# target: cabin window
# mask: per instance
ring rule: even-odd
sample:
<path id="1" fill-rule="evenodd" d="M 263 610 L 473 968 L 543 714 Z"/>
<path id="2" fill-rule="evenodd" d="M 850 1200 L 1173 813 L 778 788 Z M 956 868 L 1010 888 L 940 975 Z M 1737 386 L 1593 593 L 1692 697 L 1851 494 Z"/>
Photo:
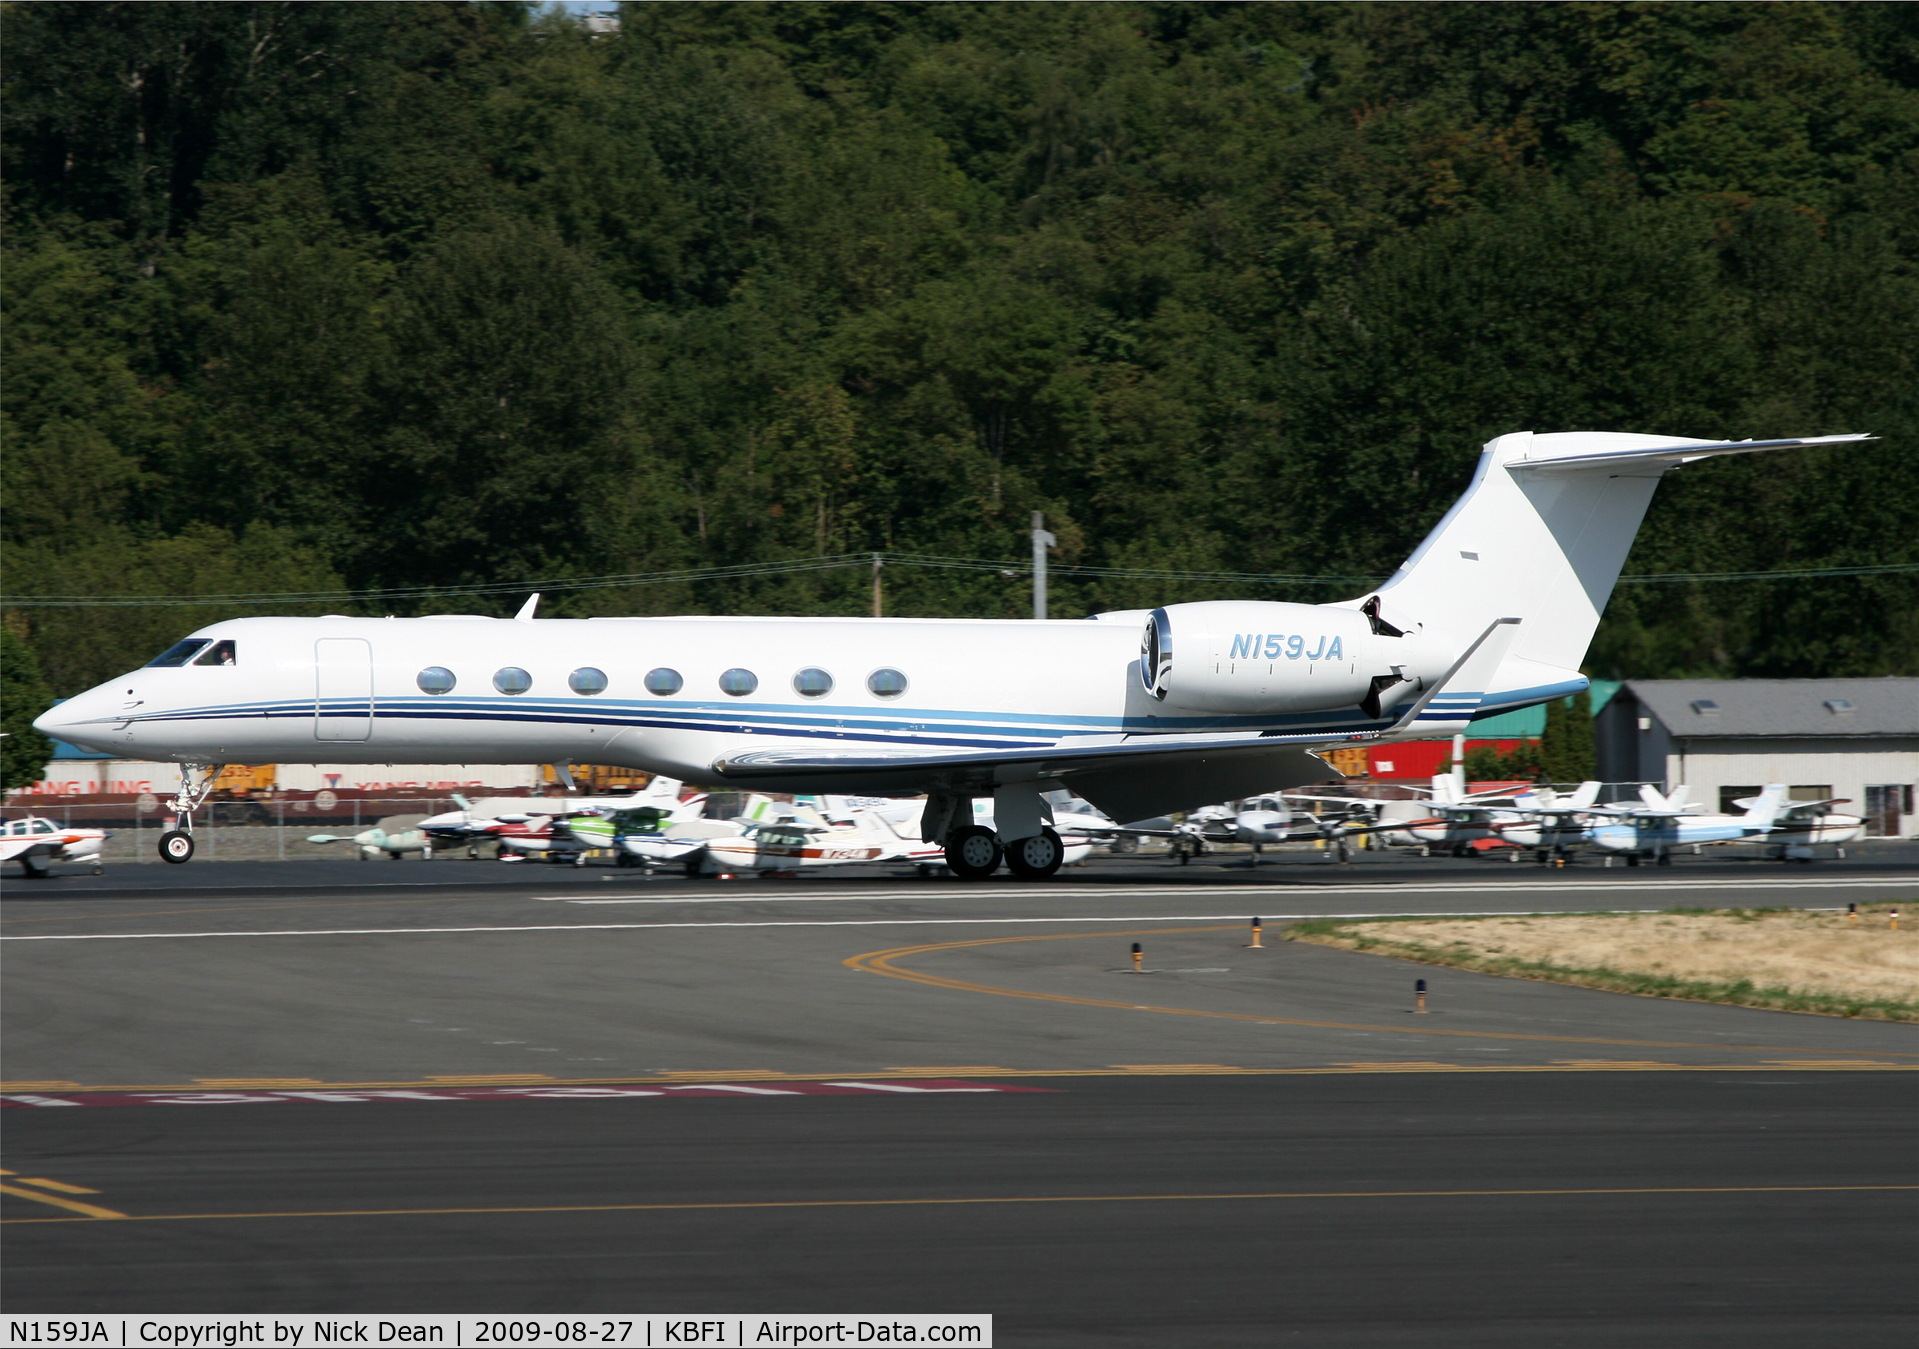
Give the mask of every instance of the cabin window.
<path id="1" fill-rule="evenodd" d="M 834 686 L 834 681 L 831 675 L 824 670 L 816 667 L 808 667 L 797 672 L 793 679 L 793 686 L 798 693 L 807 697 L 820 697 L 830 692 Z"/>
<path id="2" fill-rule="evenodd" d="M 675 670 L 663 666 L 649 671 L 643 681 L 644 687 L 654 695 L 665 696 L 677 693 L 683 688 L 683 677 Z"/>
<path id="3" fill-rule="evenodd" d="M 204 647 L 209 644 L 210 639 L 196 638 L 188 638 L 176 643 L 147 664 L 147 668 L 177 667 L 183 665 Z"/>
<path id="4" fill-rule="evenodd" d="M 222 640 L 216 642 L 193 662 L 196 666 L 232 666 L 236 664 L 236 648 L 233 640 Z"/>
<path id="5" fill-rule="evenodd" d="M 44 819 L 34 818 L 30 825 L 32 833 L 49 833 L 54 832 L 52 824 Z"/>
<path id="6" fill-rule="evenodd" d="M 511 695 L 523 694 L 530 689 L 532 681 L 530 674 L 523 669 L 516 667 L 505 667 L 497 671 L 493 679 L 493 685 L 501 693 Z"/>
<path id="7" fill-rule="evenodd" d="M 874 670 L 867 678 L 867 687 L 875 696 L 888 698 L 902 695 L 907 690 L 907 680 L 905 675 L 896 669 L 888 668 Z"/>
<path id="8" fill-rule="evenodd" d="M 592 667 L 582 667 L 572 672 L 568 678 L 568 684 L 573 692 L 583 695 L 595 695 L 605 691 L 608 686 L 608 679 L 603 671 Z"/>
<path id="9" fill-rule="evenodd" d="M 756 691 L 758 683 L 757 676 L 750 671 L 736 667 L 727 670 L 720 675 L 718 683 L 722 691 L 729 695 L 738 697 L 749 695 Z"/>
<path id="10" fill-rule="evenodd" d="M 417 685 L 423 692 L 434 695 L 444 694 L 454 690 L 457 681 L 454 674 L 443 666 L 423 669 L 416 678 Z"/>

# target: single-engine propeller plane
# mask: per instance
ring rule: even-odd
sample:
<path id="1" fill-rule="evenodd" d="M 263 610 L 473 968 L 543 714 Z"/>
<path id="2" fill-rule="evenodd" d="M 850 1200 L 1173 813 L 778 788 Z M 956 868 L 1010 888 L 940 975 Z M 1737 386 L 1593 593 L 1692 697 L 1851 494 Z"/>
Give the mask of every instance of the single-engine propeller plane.
<path id="1" fill-rule="evenodd" d="M 1252 601 L 1182 603 L 1063 621 L 715 617 L 536 620 L 534 599 L 514 618 L 243 618 L 207 625 L 141 668 L 55 706 L 35 723 L 43 732 L 99 752 L 182 762 L 183 784 L 161 855 L 182 862 L 193 854 L 191 819 L 225 763 L 281 761 L 614 764 L 746 790 L 926 796 L 917 831 L 960 877 L 986 877 L 1003 862 L 1022 878 L 1051 876 L 1065 859 L 1045 793 L 1064 786 L 1120 821 L 1322 780 L 1334 772 L 1320 754 L 1355 744 L 1454 735 L 1480 717 L 1573 694 L 1588 685 L 1578 669 L 1649 501 L 1664 471 L 1710 457 L 1869 440 L 1863 435 L 1727 442 L 1627 433 L 1504 434 L 1486 445 L 1466 491 L 1386 584 L 1348 600 L 1321 605 Z M 975 823 L 971 799 L 991 796 L 993 827 Z"/>
<path id="2" fill-rule="evenodd" d="M 64 825 L 44 817 L 30 816 L 7 821 L 0 828 L 0 861 L 19 861 L 25 876 L 38 878 L 47 876 L 50 862 L 82 862 L 90 864 L 95 875 L 103 870 L 101 855 L 108 832 L 100 829 Z"/>

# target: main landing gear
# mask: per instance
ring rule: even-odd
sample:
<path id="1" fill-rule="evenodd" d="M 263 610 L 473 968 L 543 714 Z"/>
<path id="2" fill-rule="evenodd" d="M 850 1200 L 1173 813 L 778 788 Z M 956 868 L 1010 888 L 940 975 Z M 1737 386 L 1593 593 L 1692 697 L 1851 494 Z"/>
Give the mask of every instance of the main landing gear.
<path id="1" fill-rule="evenodd" d="M 972 797 L 958 792 L 929 792 L 920 823 L 920 838 L 942 841 L 945 864 L 954 875 L 965 880 L 980 880 L 992 875 L 1003 861 L 1022 880 L 1041 880 L 1055 875 L 1064 861 L 1064 844 L 1049 824 L 1052 812 L 1036 781 L 998 784 L 993 790 L 993 828 L 976 823 Z"/>
<path id="2" fill-rule="evenodd" d="M 1043 828 L 1039 834 L 1004 845 L 991 829 L 976 825 L 962 828 L 947 836 L 944 847 L 946 864 L 955 875 L 966 880 L 984 879 L 996 871 L 1003 860 L 1013 874 L 1025 880 L 1040 880 L 1053 876 L 1063 864 L 1064 846 L 1058 834 L 1050 828 Z"/>
<path id="3" fill-rule="evenodd" d="M 947 866 L 957 877 L 968 880 L 983 879 L 996 872 L 1002 859 L 1002 849 L 994 832 L 982 826 L 967 826 L 948 835 L 943 846 Z"/>
<path id="4" fill-rule="evenodd" d="M 194 855 L 195 845 L 192 833 L 192 814 L 211 792 L 225 766 L 224 764 L 182 764 L 181 790 L 168 804 L 168 808 L 176 814 L 179 826 L 162 834 L 158 842 L 158 853 L 164 862 L 183 865 Z"/>

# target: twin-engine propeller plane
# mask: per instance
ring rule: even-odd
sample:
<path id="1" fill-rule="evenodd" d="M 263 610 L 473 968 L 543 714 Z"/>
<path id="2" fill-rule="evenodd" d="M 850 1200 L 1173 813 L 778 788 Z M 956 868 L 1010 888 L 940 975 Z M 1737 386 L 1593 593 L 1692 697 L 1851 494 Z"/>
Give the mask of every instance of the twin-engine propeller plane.
<path id="1" fill-rule="evenodd" d="M 193 855 L 191 818 L 225 762 L 609 763 L 762 791 L 926 796 L 918 831 L 961 877 L 987 877 L 1004 862 L 1022 878 L 1051 876 L 1064 859 L 1044 792 L 1064 786 L 1120 821 L 1303 784 L 1333 774 L 1320 753 L 1361 742 L 1450 736 L 1482 717 L 1584 690 L 1579 666 L 1659 478 L 1667 469 L 1710 457 L 1870 439 L 1862 435 L 1737 442 L 1580 432 L 1504 435 L 1486 445 L 1468 489 L 1391 579 L 1372 593 L 1326 605 L 1246 601 L 1186 603 L 1066 621 L 691 617 L 534 620 L 532 600 L 513 621 L 451 614 L 408 619 L 244 618 L 206 626 L 141 668 L 58 705 L 35 723 L 44 732 L 100 752 L 182 762 L 181 824 L 161 841 L 162 856 L 180 862 Z M 975 822 L 971 799 L 991 795 L 993 828 Z"/>

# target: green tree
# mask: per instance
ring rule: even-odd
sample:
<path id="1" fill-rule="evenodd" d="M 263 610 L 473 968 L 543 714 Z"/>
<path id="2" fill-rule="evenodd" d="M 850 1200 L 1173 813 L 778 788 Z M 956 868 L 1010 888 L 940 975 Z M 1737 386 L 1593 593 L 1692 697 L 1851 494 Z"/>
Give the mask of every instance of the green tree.
<path id="1" fill-rule="evenodd" d="M 54 749 L 51 740 L 33 727 L 33 721 L 54 702 L 41 678 L 33 650 L 8 627 L 0 626 L 0 733 L 0 789 L 11 790 L 40 780 Z"/>
<path id="2" fill-rule="evenodd" d="M 1596 773 L 1596 753 L 1589 691 L 1583 691 L 1569 699 L 1556 699 L 1545 704 L 1546 722 L 1538 747 L 1540 767 L 1545 780 L 1561 783 L 1578 783 L 1592 779 Z"/>
<path id="3" fill-rule="evenodd" d="M 373 379 L 375 413 L 387 430 L 340 466 L 363 484 L 359 540 L 349 573 L 371 584 L 410 585 L 530 577 L 569 566 L 581 555 L 595 486 L 618 462 L 618 450 L 631 432 L 633 357 L 627 338 L 625 306 L 591 261 L 543 229 L 504 219 L 479 232 L 452 236 L 435 246 L 406 274 L 393 298 L 389 349 Z"/>

